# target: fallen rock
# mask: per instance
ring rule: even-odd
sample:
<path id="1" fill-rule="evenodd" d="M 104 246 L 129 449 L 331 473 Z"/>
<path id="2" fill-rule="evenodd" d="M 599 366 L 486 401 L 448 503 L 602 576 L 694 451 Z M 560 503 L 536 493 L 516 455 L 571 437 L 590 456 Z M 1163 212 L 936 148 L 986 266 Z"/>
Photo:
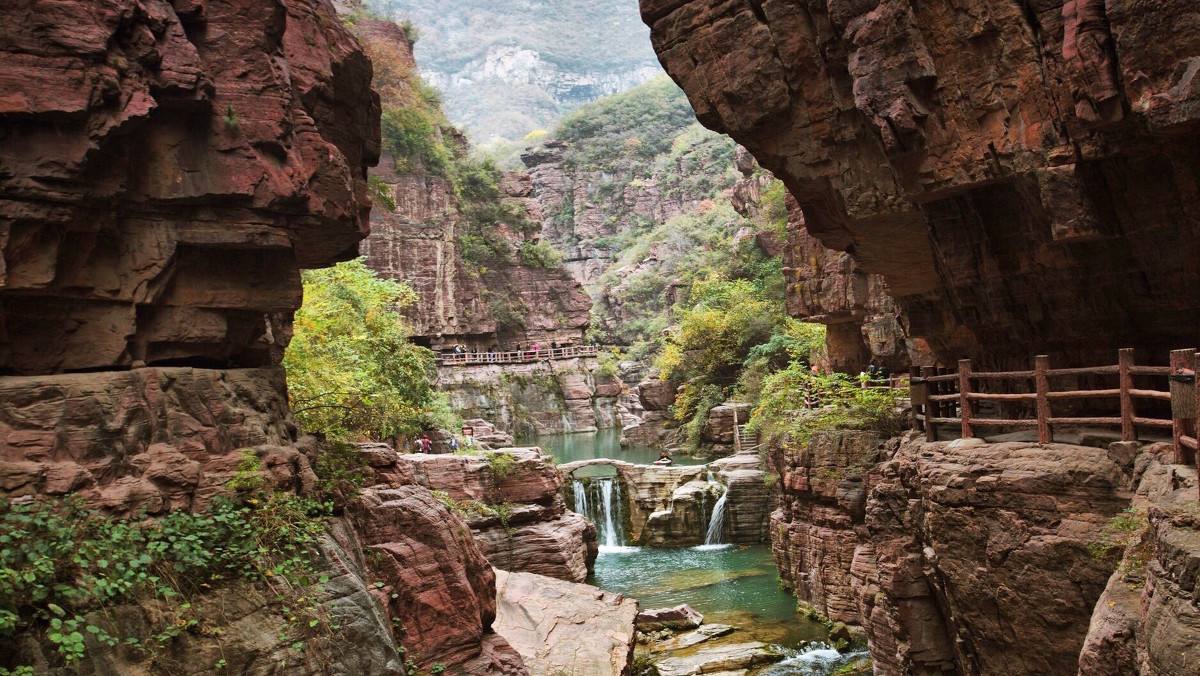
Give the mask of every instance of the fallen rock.
<path id="1" fill-rule="evenodd" d="M 530 673 L 536 676 L 552 676 L 556 674 L 577 674 L 591 676 L 622 676 L 630 666 L 635 642 L 635 619 L 638 613 L 636 600 L 600 590 L 592 586 L 567 582 L 529 573 L 513 573 L 496 570 L 497 609 L 495 631 L 510 643 L 521 656 Z"/>
<path id="2" fill-rule="evenodd" d="M 726 635 L 734 631 L 735 627 L 730 625 L 713 623 L 701 625 L 693 631 L 677 635 L 654 644 L 651 649 L 655 652 L 668 652 L 690 647 L 715 638 Z"/>
<path id="3" fill-rule="evenodd" d="M 649 631 L 664 629 L 680 630 L 685 629 L 692 629 L 700 626 L 703 621 L 703 615 L 686 604 L 682 604 L 671 608 L 650 609 L 639 612 L 636 619 L 636 624 L 640 630 Z"/>
<path id="4" fill-rule="evenodd" d="M 784 655 L 765 643 L 757 642 L 745 642 L 747 643 L 729 644 L 700 649 L 691 655 L 669 657 L 656 662 L 660 676 L 693 676 L 748 669 L 782 660 Z"/>

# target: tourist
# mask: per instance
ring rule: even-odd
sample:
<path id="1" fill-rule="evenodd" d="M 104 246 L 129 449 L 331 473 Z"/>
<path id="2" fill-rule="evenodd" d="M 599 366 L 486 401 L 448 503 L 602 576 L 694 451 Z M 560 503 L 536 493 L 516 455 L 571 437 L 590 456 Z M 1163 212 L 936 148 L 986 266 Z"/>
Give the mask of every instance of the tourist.
<path id="1" fill-rule="evenodd" d="M 673 464 L 673 460 L 671 457 L 670 452 L 666 449 L 661 449 L 659 457 L 653 464 L 657 465 L 661 465 L 665 466 Z"/>
<path id="2" fill-rule="evenodd" d="M 455 436 L 451 435 L 450 440 L 449 438 L 448 446 L 451 452 L 456 452 L 459 448 L 459 442 Z"/>
<path id="3" fill-rule="evenodd" d="M 424 433 L 421 438 L 419 442 L 420 448 L 422 453 L 426 454 L 430 454 L 432 451 L 432 442 L 428 435 L 428 433 Z"/>

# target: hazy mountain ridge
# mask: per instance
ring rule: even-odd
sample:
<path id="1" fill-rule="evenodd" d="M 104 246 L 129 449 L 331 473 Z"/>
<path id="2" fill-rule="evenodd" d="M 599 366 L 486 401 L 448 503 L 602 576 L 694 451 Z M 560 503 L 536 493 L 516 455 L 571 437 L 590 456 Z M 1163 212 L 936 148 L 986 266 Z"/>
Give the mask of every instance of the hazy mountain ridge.
<path id="1" fill-rule="evenodd" d="M 514 0 L 507 2 L 466 0 L 448 5 L 432 0 L 371 0 L 368 4 L 375 12 L 401 20 L 409 20 L 418 28 L 417 59 L 425 79 L 443 92 L 445 107 L 452 121 L 467 131 L 476 142 L 485 143 L 497 137 L 517 141 L 534 129 L 552 129 L 562 114 L 597 98 L 629 89 L 662 72 L 649 43 L 648 31 L 640 21 L 636 0 Z"/>

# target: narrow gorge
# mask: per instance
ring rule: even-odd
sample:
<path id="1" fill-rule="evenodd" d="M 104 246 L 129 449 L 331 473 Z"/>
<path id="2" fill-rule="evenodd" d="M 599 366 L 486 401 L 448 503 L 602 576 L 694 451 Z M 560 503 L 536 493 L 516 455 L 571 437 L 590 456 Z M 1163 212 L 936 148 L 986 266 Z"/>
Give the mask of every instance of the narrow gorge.
<path id="1" fill-rule="evenodd" d="M 496 0 L 7 0 L 0 15 L 0 675 L 351 674 L 394 676 L 1200 676 L 1200 219 L 1200 80 L 1200 6 L 1186 0 Z"/>

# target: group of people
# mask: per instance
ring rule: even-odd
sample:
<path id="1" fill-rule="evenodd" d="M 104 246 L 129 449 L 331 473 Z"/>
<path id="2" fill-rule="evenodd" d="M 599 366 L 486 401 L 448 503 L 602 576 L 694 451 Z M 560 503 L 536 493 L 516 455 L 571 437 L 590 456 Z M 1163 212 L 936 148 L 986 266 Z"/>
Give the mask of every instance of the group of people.
<path id="1" fill-rule="evenodd" d="M 881 366 L 872 361 L 859 375 L 859 379 L 869 382 L 888 382 L 893 374 L 887 366 Z"/>
<path id="2" fill-rule="evenodd" d="M 458 436 L 451 435 L 446 443 L 446 447 L 451 454 L 462 449 L 474 449 L 476 445 L 473 428 L 465 425 L 462 430 L 461 443 Z M 434 444 L 427 431 L 414 440 L 413 444 L 415 453 L 429 454 L 433 453 Z"/>

